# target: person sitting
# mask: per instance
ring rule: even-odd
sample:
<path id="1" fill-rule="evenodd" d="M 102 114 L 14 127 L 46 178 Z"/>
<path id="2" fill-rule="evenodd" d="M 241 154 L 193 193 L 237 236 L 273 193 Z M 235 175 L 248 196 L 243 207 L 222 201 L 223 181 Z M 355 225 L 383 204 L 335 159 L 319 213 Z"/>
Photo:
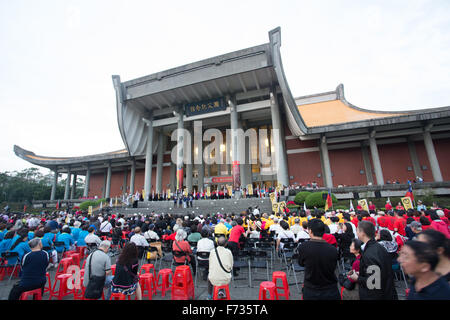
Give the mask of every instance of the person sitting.
<path id="1" fill-rule="evenodd" d="M 443 212 L 442 210 L 437 210 L 437 211 L 433 211 L 430 213 L 431 223 L 431 228 L 438 231 L 442 233 L 449 239 L 450 239 L 450 233 L 448 225 L 443 221 L 441 219 L 437 212 L 438 211 Z"/>
<path id="2" fill-rule="evenodd" d="M 147 230 L 144 234 L 145 239 L 149 242 L 150 240 L 150 242 L 154 241 L 158 241 L 160 239 L 158 235 L 154 230 L 155 229 L 155 225 L 153 224 L 149 224 L 148 228 L 147 226 Z"/>
<path id="3" fill-rule="evenodd" d="M 192 255 L 192 250 L 188 242 L 185 240 L 187 236 L 186 232 L 181 228 L 179 228 L 176 233 L 175 240 L 172 245 L 172 250 L 175 251 L 181 252 L 185 254 L 185 256 L 179 257 L 174 256 L 174 261 L 178 264 L 183 264 L 187 261 L 191 266 L 193 271 L 194 276 L 196 273 L 196 269 L 195 260 Z"/>
<path id="4" fill-rule="evenodd" d="M 98 246 L 98 250 L 93 251 L 86 259 L 85 271 L 84 275 L 83 284 L 87 289 L 90 279 L 91 275 L 99 277 L 105 277 L 103 287 L 107 289 L 107 292 L 105 296 L 105 300 L 109 300 L 111 295 L 111 280 L 112 282 L 111 259 L 107 254 L 111 245 L 109 241 L 105 240 L 100 242 Z"/>
<path id="5" fill-rule="evenodd" d="M 281 229 L 278 233 L 276 237 L 276 252 L 279 252 L 279 250 L 283 251 L 284 243 L 282 242 L 282 238 L 284 240 L 291 239 L 293 243 L 294 241 L 295 243 L 295 236 L 293 232 L 289 229 L 289 225 L 286 221 L 282 220 L 280 223 Z"/>
<path id="6" fill-rule="evenodd" d="M 295 241 L 300 243 L 306 241 L 310 239 L 310 237 L 307 231 L 308 221 L 303 221 L 302 224 L 302 228 L 298 233 Z"/>
<path id="7" fill-rule="evenodd" d="M 71 231 L 69 227 L 65 227 L 64 229 L 63 227 L 61 234 L 58 234 L 55 242 L 63 242 L 65 246 L 56 247 L 56 251 L 59 253 L 66 251 L 72 250 L 74 247 L 75 242 L 71 234 L 70 235 Z"/>
<path id="8" fill-rule="evenodd" d="M 405 272 L 413 277 L 409 289 L 407 300 L 450 300 L 450 285 L 445 279 L 435 272 L 435 269 L 439 261 L 438 255 L 428 243 L 414 240 L 406 242 L 401 252 L 398 260 Z"/>
<path id="9" fill-rule="evenodd" d="M 232 252 L 225 247 L 227 243 L 227 239 L 223 236 L 219 236 L 217 240 L 217 248 L 211 250 L 209 260 L 208 285 L 208 300 L 212 300 L 213 287 L 227 285 L 231 282 L 233 266 L 234 261 Z M 219 298 L 224 298 L 224 292 L 219 292 Z"/>
<path id="10" fill-rule="evenodd" d="M 16 234 L 16 231 L 11 230 L 6 233 L 3 240 L 0 243 L 0 254 L 5 252 L 8 251 L 11 246 L 13 242 L 12 241 Z"/>
<path id="11" fill-rule="evenodd" d="M 128 242 L 124 247 L 116 262 L 116 268 L 114 277 L 111 282 L 111 291 L 114 293 L 121 293 L 125 295 L 131 295 L 135 292 L 137 300 L 142 300 L 142 293 L 139 281 L 138 271 L 139 269 L 138 250 L 136 244 L 133 242 Z"/>
<path id="12" fill-rule="evenodd" d="M 191 232 L 187 238 L 188 243 L 189 242 L 196 243 L 202 238 L 201 234 L 197 231 L 197 226 L 194 224 L 192 224 L 190 228 L 191 228 Z"/>
<path id="13" fill-rule="evenodd" d="M 19 300 L 22 293 L 27 291 L 31 291 L 37 289 L 41 289 L 43 294 L 46 281 L 46 270 L 49 263 L 49 257 L 46 251 L 42 250 L 43 246 L 41 241 L 38 237 L 33 239 L 26 244 L 32 250 L 24 255 L 21 261 L 21 268 L 20 281 L 14 285 L 9 294 L 8 300 Z"/>
<path id="14" fill-rule="evenodd" d="M 214 241 L 209 238 L 210 236 L 210 231 L 206 229 L 202 229 L 201 234 L 202 238 L 197 242 L 197 253 L 202 252 L 207 252 L 209 253 L 215 248 Z M 199 256 L 198 259 L 198 265 L 206 269 L 202 276 L 203 280 L 207 280 L 208 271 L 209 265 L 209 259 L 205 259 Z"/>
<path id="15" fill-rule="evenodd" d="M 14 252 L 19 254 L 17 255 L 19 256 L 8 259 L 8 265 L 14 265 L 18 260 L 19 264 L 25 254 L 31 251 L 31 250 L 28 244 L 28 228 L 22 228 L 16 233 L 20 236 L 16 240 L 11 246 L 9 250 L 9 252 Z"/>
<path id="16" fill-rule="evenodd" d="M 95 228 L 92 226 L 91 225 L 88 229 L 88 233 L 90 233 L 84 238 L 84 242 L 89 246 L 90 245 L 96 244 L 95 245 L 99 246 L 102 241 L 95 233 Z"/>

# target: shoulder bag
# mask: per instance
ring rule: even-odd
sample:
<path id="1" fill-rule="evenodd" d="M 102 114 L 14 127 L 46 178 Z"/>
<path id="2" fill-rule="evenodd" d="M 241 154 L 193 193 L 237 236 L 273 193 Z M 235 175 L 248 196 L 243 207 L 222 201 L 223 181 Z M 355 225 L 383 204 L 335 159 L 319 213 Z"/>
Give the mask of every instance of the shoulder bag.
<path id="1" fill-rule="evenodd" d="M 91 268 L 92 257 L 94 253 L 99 250 L 95 250 L 91 255 L 88 262 L 89 266 L 89 281 L 85 291 L 84 297 L 88 299 L 98 299 L 102 296 L 104 284 L 105 284 L 106 276 L 98 276 L 92 275 Z"/>
<path id="2" fill-rule="evenodd" d="M 232 270 L 229 271 L 225 269 L 223 265 L 222 264 L 222 263 L 218 254 L 217 248 L 215 248 L 215 252 L 217 257 L 217 259 L 221 268 L 222 268 L 224 272 L 229 273 L 231 273 Z"/>

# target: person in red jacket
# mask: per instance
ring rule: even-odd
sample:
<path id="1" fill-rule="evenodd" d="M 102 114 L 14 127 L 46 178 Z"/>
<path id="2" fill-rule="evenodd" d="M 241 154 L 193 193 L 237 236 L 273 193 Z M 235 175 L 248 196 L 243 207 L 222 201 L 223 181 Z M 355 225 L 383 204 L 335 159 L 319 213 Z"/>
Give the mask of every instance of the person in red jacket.
<path id="1" fill-rule="evenodd" d="M 376 207 L 370 200 L 369 202 L 369 207 L 368 205 L 369 211 L 376 211 Z"/>
<path id="2" fill-rule="evenodd" d="M 387 221 L 388 221 L 387 227 L 390 231 L 394 231 L 394 226 L 395 220 L 396 220 L 394 216 L 392 215 L 395 215 L 391 212 L 387 217 Z"/>
<path id="3" fill-rule="evenodd" d="M 380 211 L 379 210 L 378 215 L 377 222 L 379 227 L 382 228 L 387 228 L 388 226 L 388 218 L 386 217 L 384 212 Z"/>
<path id="4" fill-rule="evenodd" d="M 385 207 L 387 213 L 388 211 L 392 210 L 393 207 L 392 206 L 390 202 L 388 201 L 387 200 Z"/>
<path id="5" fill-rule="evenodd" d="M 403 214 L 401 211 L 397 211 L 395 214 L 395 221 L 393 226 L 394 230 L 394 232 L 396 232 L 403 236 L 406 236 L 405 228 L 406 226 L 406 221 L 407 220 L 403 219 Z"/>

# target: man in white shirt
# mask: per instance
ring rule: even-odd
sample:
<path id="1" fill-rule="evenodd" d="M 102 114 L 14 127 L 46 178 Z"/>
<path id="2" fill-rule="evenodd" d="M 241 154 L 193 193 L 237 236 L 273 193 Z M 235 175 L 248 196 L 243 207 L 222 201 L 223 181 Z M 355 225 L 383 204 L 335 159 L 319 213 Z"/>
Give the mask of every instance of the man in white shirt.
<path id="1" fill-rule="evenodd" d="M 258 207 L 257 205 L 253 211 L 253 213 L 255 216 L 260 214 L 260 212 Z"/>
<path id="2" fill-rule="evenodd" d="M 121 224 L 121 228 L 123 229 L 125 225 L 125 218 L 124 220 L 123 215 L 119 215 L 118 223 L 119 221 Z"/>
<path id="3" fill-rule="evenodd" d="M 140 227 L 136 227 L 134 230 L 134 234 L 135 233 L 130 239 L 130 242 L 135 243 L 136 246 L 146 247 L 150 246 L 149 245 L 147 241 L 143 235 L 142 236 Z"/>
<path id="4" fill-rule="evenodd" d="M 306 221 L 304 221 L 302 225 L 302 227 L 300 231 L 296 234 L 296 238 L 295 241 L 297 242 L 306 240 L 310 239 L 309 233 L 305 230 L 307 230 L 307 226 L 308 222 Z"/>
<path id="5" fill-rule="evenodd" d="M 150 224 L 149 226 L 149 230 L 147 230 L 144 234 L 144 236 L 147 241 L 150 240 L 159 240 L 159 238 L 158 234 L 154 231 L 154 224 Z"/>
<path id="6" fill-rule="evenodd" d="M 96 244 L 97 246 L 101 243 L 101 239 L 96 235 L 94 234 L 95 230 L 94 227 L 89 227 L 88 231 L 89 233 L 84 239 L 85 243 L 89 245 L 90 244 Z"/>
<path id="7" fill-rule="evenodd" d="M 100 231 L 102 235 L 109 235 L 112 228 L 112 226 L 110 222 L 105 217 L 105 220 L 101 223 L 99 231 Z"/>
<path id="8" fill-rule="evenodd" d="M 210 233 L 209 233 L 208 229 L 204 228 L 206 229 L 202 229 L 201 233 L 202 239 L 200 239 L 197 243 L 197 252 L 210 252 L 215 249 L 214 241 L 209 238 Z M 209 259 L 205 259 L 199 256 L 198 255 L 198 259 L 199 265 L 200 267 L 205 268 L 205 271 L 202 275 L 204 281 L 208 280 L 207 279 L 209 266 Z"/>
<path id="9" fill-rule="evenodd" d="M 303 230 L 301 225 L 300 224 L 300 220 L 299 218 L 295 218 L 294 221 L 294 225 L 291 226 L 290 229 L 293 233 L 296 237 L 298 233 Z"/>
<path id="10" fill-rule="evenodd" d="M 274 223 L 269 227 L 269 232 L 270 232 L 274 231 L 277 236 L 278 232 L 282 230 L 282 229 L 279 224 L 278 222 L 279 222 L 278 218 L 274 217 L 273 219 Z"/>

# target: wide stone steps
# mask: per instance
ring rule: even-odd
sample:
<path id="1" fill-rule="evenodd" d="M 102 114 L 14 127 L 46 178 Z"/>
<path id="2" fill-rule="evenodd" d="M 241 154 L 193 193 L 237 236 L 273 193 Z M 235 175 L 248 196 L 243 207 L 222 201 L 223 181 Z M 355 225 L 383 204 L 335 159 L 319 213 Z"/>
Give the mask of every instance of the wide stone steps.
<path id="1" fill-rule="evenodd" d="M 120 208 L 116 207 L 111 210 L 115 213 L 122 213 L 126 215 L 143 214 L 143 215 L 151 213 L 153 211 L 158 214 L 165 213 L 169 213 L 177 215 L 183 215 L 190 214 L 196 216 L 201 215 L 223 213 L 233 213 L 238 214 L 250 207 L 254 208 L 255 206 L 259 206 L 260 212 L 270 214 L 272 210 L 271 202 L 269 198 L 264 198 L 260 199 L 256 198 L 247 198 L 245 199 L 230 199 L 208 200 L 194 200 L 192 208 L 175 207 L 173 201 L 147 201 L 138 203 L 138 208 Z"/>

